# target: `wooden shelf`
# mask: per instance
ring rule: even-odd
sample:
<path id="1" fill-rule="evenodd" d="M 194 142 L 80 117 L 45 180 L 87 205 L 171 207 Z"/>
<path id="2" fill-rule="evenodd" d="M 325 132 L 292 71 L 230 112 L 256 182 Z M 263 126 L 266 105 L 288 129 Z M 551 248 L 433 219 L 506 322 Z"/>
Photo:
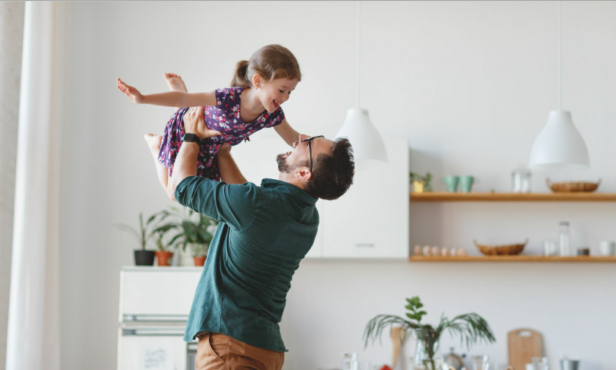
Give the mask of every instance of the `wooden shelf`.
<path id="1" fill-rule="evenodd" d="M 456 262 L 460 263 L 469 262 L 534 262 L 557 263 L 616 263 L 616 256 L 599 256 L 595 257 L 585 256 L 557 257 L 549 257 L 533 255 L 519 255 L 517 256 L 481 256 L 451 257 L 452 256 L 443 257 L 413 256 L 409 257 L 410 262 Z"/>
<path id="2" fill-rule="evenodd" d="M 410 193 L 410 202 L 465 202 L 463 201 L 482 202 L 488 201 L 499 202 L 616 202 L 616 193 L 530 193 L 526 194 L 518 193 L 472 193 L 424 192 L 426 193 Z"/>

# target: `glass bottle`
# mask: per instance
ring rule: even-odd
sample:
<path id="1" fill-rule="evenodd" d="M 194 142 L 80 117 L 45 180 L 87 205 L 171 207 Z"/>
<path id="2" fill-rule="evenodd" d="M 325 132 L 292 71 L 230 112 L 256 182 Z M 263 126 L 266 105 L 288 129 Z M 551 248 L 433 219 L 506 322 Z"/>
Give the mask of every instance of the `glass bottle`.
<path id="1" fill-rule="evenodd" d="M 343 353 L 342 358 L 342 370 L 357 370 L 358 366 L 357 355 L 356 353 Z"/>
<path id="2" fill-rule="evenodd" d="M 569 229 L 569 222 L 560 222 L 559 243 L 560 256 L 571 256 L 571 245 Z"/>

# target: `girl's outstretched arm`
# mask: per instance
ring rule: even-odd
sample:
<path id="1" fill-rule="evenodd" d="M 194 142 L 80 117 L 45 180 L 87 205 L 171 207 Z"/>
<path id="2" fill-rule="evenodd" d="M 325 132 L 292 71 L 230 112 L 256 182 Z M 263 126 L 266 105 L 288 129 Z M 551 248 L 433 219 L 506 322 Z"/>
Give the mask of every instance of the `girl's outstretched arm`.
<path id="1" fill-rule="evenodd" d="M 139 104 L 149 104 L 162 106 L 177 107 L 211 106 L 216 106 L 216 97 L 215 92 L 199 93 L 188 93 L 176 91 L 147 95 L 143 95 L 134 87 L 128 85 L 118 78 L 117 81 L 117 87 L 122 92 L 134 103 Z"/>
<path id="2" fill-rule="evenodd" d="M 294 142 L 299 139 L 299 133 L 293 129 L 285 118 L 282 123 L 274 127 L 276 131 L 279 135 L 288 145 L 292 146 Z"/>

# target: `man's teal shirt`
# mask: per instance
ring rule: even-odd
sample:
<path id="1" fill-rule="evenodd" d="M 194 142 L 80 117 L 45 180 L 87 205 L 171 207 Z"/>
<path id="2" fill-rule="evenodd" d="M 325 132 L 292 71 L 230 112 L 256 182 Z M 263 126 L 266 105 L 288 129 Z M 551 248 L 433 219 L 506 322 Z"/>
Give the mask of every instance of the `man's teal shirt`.
<path id="1" fill-rule="evenodd" d="M 303 190 L 286 182 L 270 179 L 263 180 L 260 187 L 253 184 L 231 185 L 199 177 L 187 177 L 178 186 L 174 195 L 179 203 L 220 222 L 210 246 L 205 266 L 196 291 L 183 340 L 190 341 L 200 332 L 222 333 L 250 345 L 280 352 L 287 350 L 281 337 L 279 326 L 293 274 L 313 244 L 317 231 L 319 219 L 315 198 Z"/>

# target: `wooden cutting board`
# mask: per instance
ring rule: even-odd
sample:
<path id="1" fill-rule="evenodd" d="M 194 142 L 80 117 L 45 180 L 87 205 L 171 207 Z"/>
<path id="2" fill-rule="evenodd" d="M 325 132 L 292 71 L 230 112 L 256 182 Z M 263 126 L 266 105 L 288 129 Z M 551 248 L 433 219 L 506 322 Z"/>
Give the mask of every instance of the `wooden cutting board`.
<path id="1" fill-rule="evenodd" d="M 396 369 L 396 366 L 400 357 L 400 350 L 406 334 L 402 327 L 392 327 L 390 333 L 393 344 L 393 350 L 392 369 Z"/>
<path id="2" fill-rule="evenodd" d="M 543 355 L 542 346 L 542 335 L 538 332 L 531 329 L 526 329 L 523 328 L 510 331 L 508 334 L 509 365 L 513 366 L 513 370 L 525 370 L 526 363 L 532 363 L 531 358 L 541 356 Z"/>

